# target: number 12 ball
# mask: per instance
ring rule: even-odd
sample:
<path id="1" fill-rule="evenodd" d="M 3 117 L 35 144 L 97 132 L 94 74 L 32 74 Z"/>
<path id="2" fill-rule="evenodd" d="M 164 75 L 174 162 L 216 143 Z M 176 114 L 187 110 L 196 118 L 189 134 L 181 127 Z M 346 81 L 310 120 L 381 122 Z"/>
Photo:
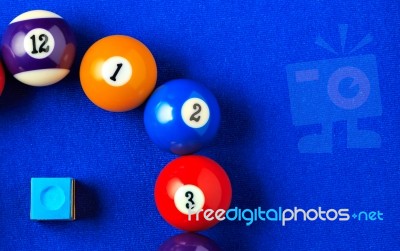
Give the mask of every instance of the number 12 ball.
<path id="1" fill-rule="evenodd" d="M 5 65 L 17 80 L 28 85 L 35 86 L 44 86 L 53 84 L 64 78 L 69 72 L 75 56 L 76 46 L 75 38 L 73 32 L 63 18 L 52 12 L 41 10 L 33 10 L 22 14 L 16 17 L 9 25 L 3 37 L 1 49 Z"/>
<path id="2" fill-rule="evenodd" d="M 168 82 L 158 88 L 153 94 L 148 101 L 145 109 L 144 120 L 146 131 L 154 143 L 164 150 L 168 150 L 176 154 L 183 155 L 195 152 L 211 142 L 216 135 L 220 122 L 220 110 L 216 99 L 212 93 L 204 86 L 194 81 L 185 79 L 176 79 Z"/>

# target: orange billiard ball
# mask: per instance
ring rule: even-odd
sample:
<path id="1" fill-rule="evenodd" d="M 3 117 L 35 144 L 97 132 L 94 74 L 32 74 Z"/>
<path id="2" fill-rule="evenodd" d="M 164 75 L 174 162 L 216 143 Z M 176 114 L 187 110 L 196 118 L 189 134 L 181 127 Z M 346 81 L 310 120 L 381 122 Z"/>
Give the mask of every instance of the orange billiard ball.
<path id="1" fill-rule="evenodd" d="M 84 55 L 80 68 L 80 79 L 83 90 L 89 99 L 96 105 L 105 110 L 115 112 L 122 112 L 131 110 L 139 106 L 144 102 L 154 89 L 157 78 L 157 70 L 156 63 L 152 54 L 146 46 L 136 39 L 128 36 L 120 35 L 112 35 L 99 40 L 92 45 Z"/>

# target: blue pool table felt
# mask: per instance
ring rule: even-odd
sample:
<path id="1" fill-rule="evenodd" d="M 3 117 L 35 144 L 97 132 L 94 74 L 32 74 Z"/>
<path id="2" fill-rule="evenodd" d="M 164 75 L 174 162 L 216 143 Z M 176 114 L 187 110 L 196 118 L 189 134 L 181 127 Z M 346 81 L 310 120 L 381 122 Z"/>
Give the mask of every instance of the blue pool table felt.
<path id="1" fill-rule="evenodd" d="M 158 66 L 157 86 L 176 78 L 189 78 L 202 83 L 214 92 L 221 107 L 222 122 L 218 135 L 211 145 L 198 153 L 212 158 L 223 166 L 231 179 L 233 191 L 232 207 L 253 208 L 348 208 L 350 213 L 381 211 L 384 220 L 359 221 L 351 217 L 349 221 L 293 221 L 284 226 L 278 221 L 258 221 L 249 226 L 242 222 L 223 222 L 203 234 L 214 240 L 222 250 L 400 250 L 400 214 L 398 205 L 400 200 L 400 94 L 399 90 L 400 56 L 400 2 L 396 0 L 320 1 L 299 0 L 287 1 L 93 1 L 79 0 L 47 1 L 5 1 L 0 9 L 0 34 L 4 33 L 8 23 L 19 14 L 32 9 L 46 9 L 57 13 L 66 19 L 76 34 L 78 45 L 77 56 L 70 74 L 61 82 L 50 87 L 36 88 L 20 84 L 7 72 L 5 89 L 0 99 L 0 250 L 156 250 L 164 241 L 180 232 L 166 223 L 157 212 L 153 198 L 155 181 L 162 167 L 177 156 L 160 150 L 150 140 L 143 126 L 143 106 L 126 113 L 109 113 L 93 105 L 85 96 L 79 83 L 79 65 L 85 51 L 97 40 L 108 35 L 123 34 L 138 38 L 152 51 Z M 29 220 L 30 202 L 30 181 L 31 177 L 71 177 L 76 179 L 77 220 L 72 222 L 38 222 Z M 370 81 L 365 92 L 357 94 L 364 83 L 335 82 L 331 77 L 336 69 L 347 65 L 358 68 Z M 359 106 L 334 103 L 342 97 L 347 100 L 357 96 L 370 98 Z M 326 92 L 327 82 L 333 89 L 337 83 L 341 96 Z M 324 136 L 311 138 L 305 136 L 322 132 Z M 368 130 L 366 134 L 357 134 L 359 128 Z"/>

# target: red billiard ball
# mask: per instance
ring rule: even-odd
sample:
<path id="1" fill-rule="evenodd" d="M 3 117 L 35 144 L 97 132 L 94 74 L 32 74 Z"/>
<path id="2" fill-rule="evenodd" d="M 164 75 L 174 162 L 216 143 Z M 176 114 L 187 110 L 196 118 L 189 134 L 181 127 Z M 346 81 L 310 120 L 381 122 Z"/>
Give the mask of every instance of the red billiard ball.
<path id="1" fill-rule="evenodd" d="M 171 225 L 182 230 L 189 231 L 199 231 L 207 229 L 217 224 L 220 220 L 211 215 L 216 213 L 217 211 L 222 212 L 227 210 L 230 205 L 232 194 L 231 184 L 229 178 L 226 173 L 220 165 L 214 161 L 204 156 L 191 155 L 177 158 L 169 163 L 165 167 L 161 172 L 156 182 L 155 189 L 155 200 L 157 208 L 163 218 Z"/>
<path id="2" fill-rule="evenodd" d="M 45 86 L 53 84 L 63 79 L 69 72 L 75 56 L 76 46 L 75 37 L 71 29 L 64 19 L 58 15 L 52 12 L 43 10 L 33 10 L 21 14 L 11 21 L 6 30 L 3 36 L 1 48 L 4 64 L 17 80 L 28 85 L 35 86 Z"/>

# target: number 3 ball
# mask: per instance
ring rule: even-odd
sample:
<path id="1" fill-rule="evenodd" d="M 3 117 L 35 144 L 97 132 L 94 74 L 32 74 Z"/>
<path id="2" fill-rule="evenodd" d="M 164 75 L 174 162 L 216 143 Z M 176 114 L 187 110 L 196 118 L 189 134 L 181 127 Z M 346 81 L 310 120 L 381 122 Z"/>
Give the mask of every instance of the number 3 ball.
<path id="1" fill-rule="evenodd" d="M 130 110 L 136 108 L 144 102 L 153 90 L 157 79 L 157 69 L 155 61 L 151 53 L 147 47 L 139 41 L 131 37 L 120 35 L 112 35 L 99 40 L 90 47 L 83 58 L 80 69 L 80 78 L 82 87 L 85 93 L 90 100 L 99 107 L 112 112 L 121 112 Z"/>
<path id="2" fill-rule="evenodd" d="M 3 37 L 1 48 L 5 65 L 17 80 L 28 85 L 35 86 L 45 86 L 53 84 L 63 79 L 69 72 L 75 56 L 76 48 L 76 44 L 74 34 L 66 22 L 58 15 L 52 12 L 41 10 L 33 10 L 22 14 L 11 21 Z"/>
<path id="3" fill-rule="evenodd" d="M 168 150 L 176 154 L 183 155 L 192 153 L 198 151 L 204 146 L 210 143 L 215 136 L 218 130 L 220 122 L 220 110 L 216 99 L 212 93 L 205 87 L 192 80 L 182 79 L 167 82 L 155 91 L 148 101 L 145 110 L 144 119 L 145 127 L 149 136 L 161 149 Z"/>
<path id="4" fill-rule="evenodd" d="M 215 225 L 219 222 L 230 205 L 232 194 L 231 184 L 229 178 L 221 166 L 214 161 L 204 156 L 190 155 L 180 157 L 170 162 L 161 172 L 156 182 L 154 194 L 157 208 L 162 217 L 170 224 L 175 227 L 185 231 L 199 231 L 207 229 Z"/>

